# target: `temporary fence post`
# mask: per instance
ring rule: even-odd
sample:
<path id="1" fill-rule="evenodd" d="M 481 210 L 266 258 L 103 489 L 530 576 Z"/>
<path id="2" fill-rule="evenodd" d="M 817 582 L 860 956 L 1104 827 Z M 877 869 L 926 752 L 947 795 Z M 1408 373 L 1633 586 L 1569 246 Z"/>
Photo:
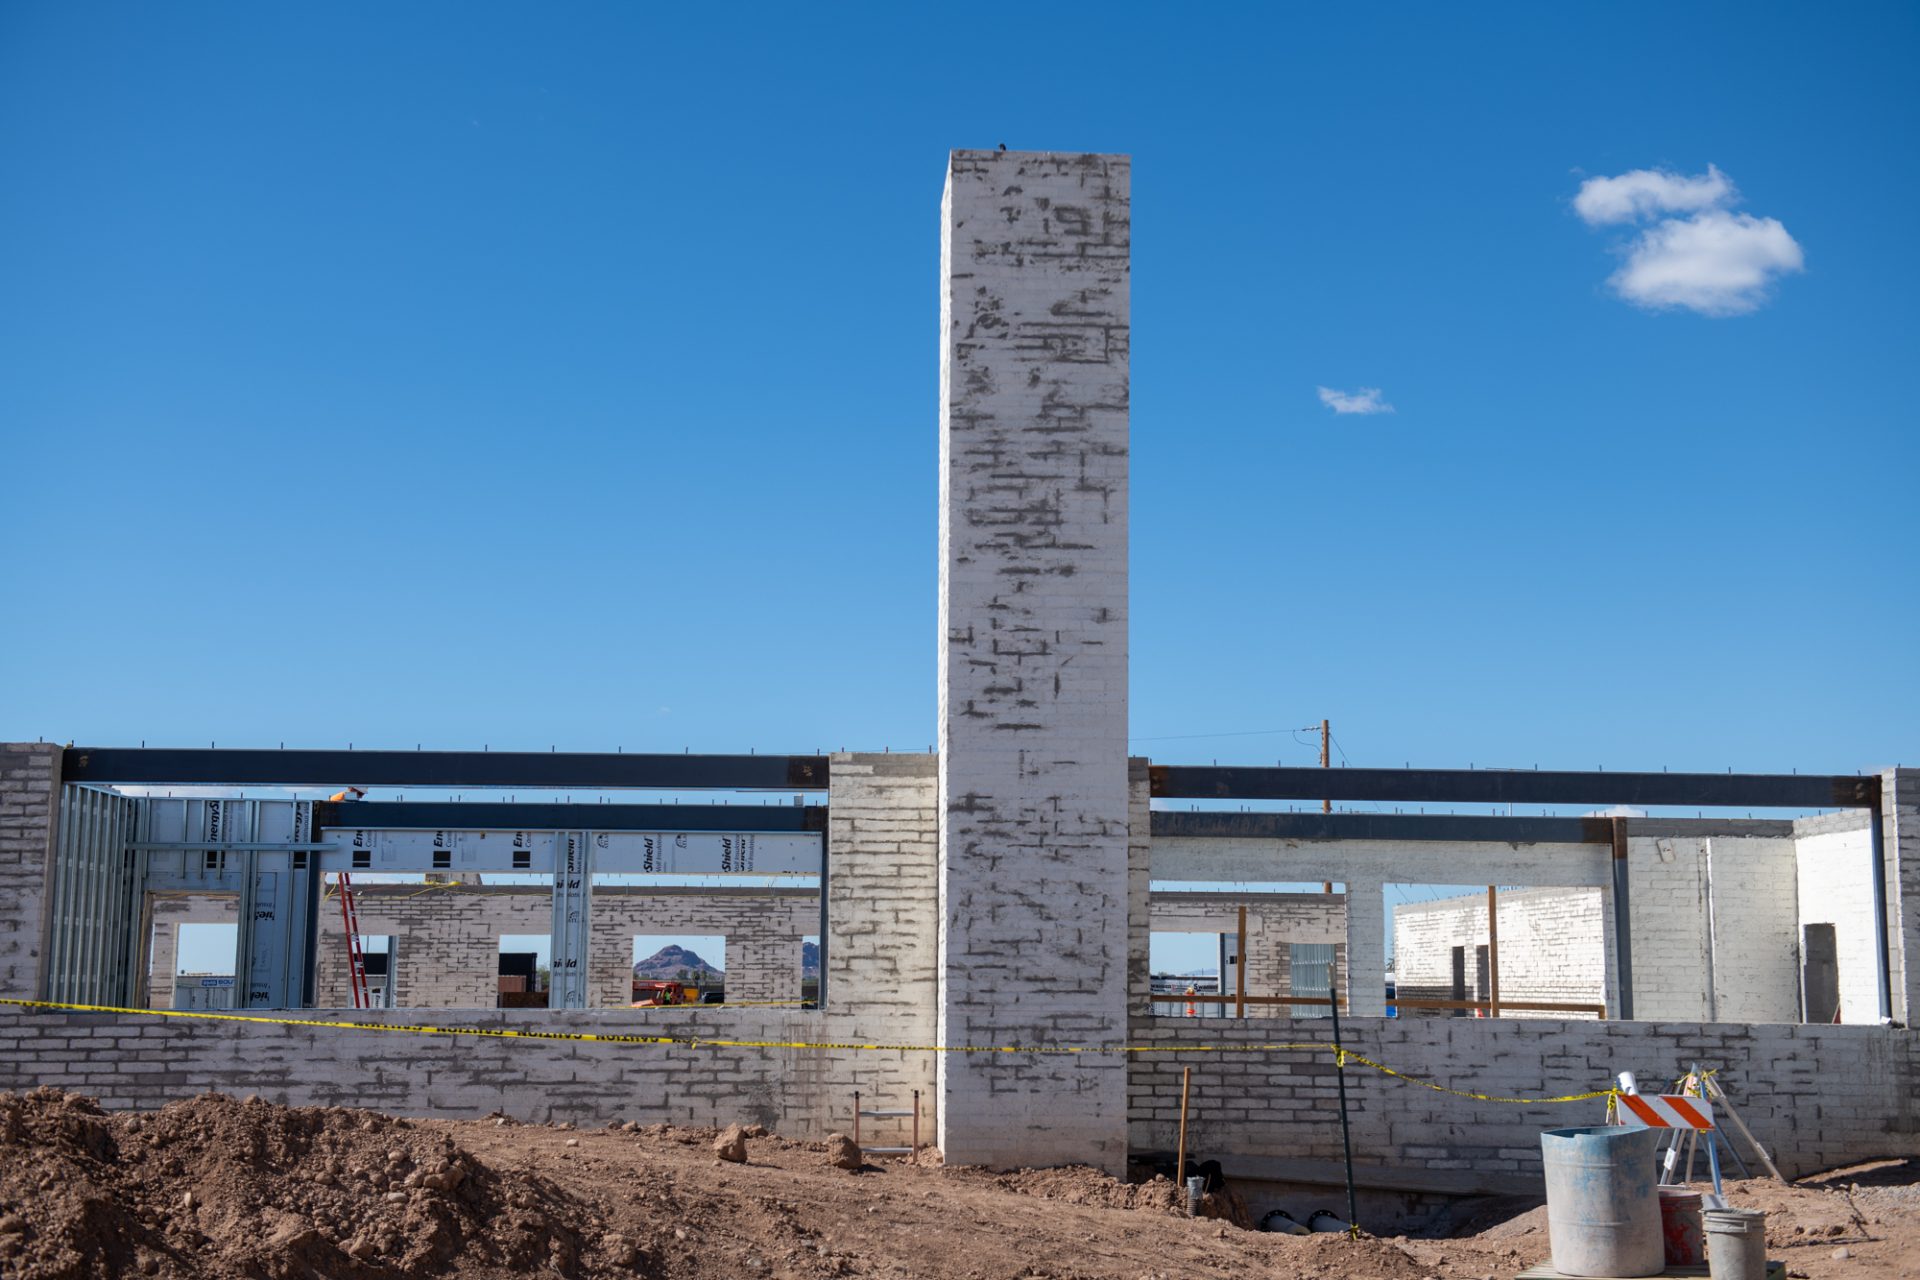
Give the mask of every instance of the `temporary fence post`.
<path id="1" fill-rule="evenodd" d="M 853 1117 L 853 1141 L 855 1146 L 859 1146 L 861 1129 L 861 1094 L 860 1090 L 855 1090 L 853 1096 L 854 1100 Z"/>
<path id="2" fill-rule="evenodd" d="M 913 1120 L 912 1154 L 916 1162 L 919 1147 L 920 1117 L 920 1104 L 921 1090 L 915 1089 L 912 1094 L 914 1111 Z"/>

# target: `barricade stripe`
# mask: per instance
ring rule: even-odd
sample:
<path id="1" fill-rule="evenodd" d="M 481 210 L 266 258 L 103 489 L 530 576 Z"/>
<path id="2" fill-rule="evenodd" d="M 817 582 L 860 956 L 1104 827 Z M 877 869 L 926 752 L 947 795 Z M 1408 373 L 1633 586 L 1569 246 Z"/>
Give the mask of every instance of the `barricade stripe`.
<path id="1" fill-rule="evenodd" d="M 994 1046 L 744 1039 L 690 1035 L 652 1035 L 483 1027 L 334 1020 L 190 1010 L 146 1009 L 0 997 L 0 1006 L 48 1010 L 363 1031 L 643 1045 L 819 1051 L 1031 1054 L 1035 1055 L 1178 1054 L 1217 1052 L 1307 1052 L 1332 1054 L 1339 1069 L 1351 1060 L 1392 1078 L 1445 1094 L 1485 1102 L 1521 1105 L 1560 1104 L 1626 1096 L 1611 1088 L 1550 1097 L 1530 1098 L 1495 1095 L 1455 1089 L 1421 1077 L 1405 1073 L 1332 1042 L 1268 1042 L 1244 1043 Z"/>
<path id="2" fill-rule="evenodd" d="M 1650 1127 L 1667 1127 L 1667 1123 L 1657 1111 L 1636 1095 L 1623 1094 L 1619 1101 Z"/>
<path id="3" fill-rule="evenodd" d="M 1710 1120 L 1704 1116 L 1687 1100 L 1678 1096 L 1669 1096 L 1662 1099 L 1686 1126 L 1699 1130 L 1711 1129 L 1712 1125 Z"/>

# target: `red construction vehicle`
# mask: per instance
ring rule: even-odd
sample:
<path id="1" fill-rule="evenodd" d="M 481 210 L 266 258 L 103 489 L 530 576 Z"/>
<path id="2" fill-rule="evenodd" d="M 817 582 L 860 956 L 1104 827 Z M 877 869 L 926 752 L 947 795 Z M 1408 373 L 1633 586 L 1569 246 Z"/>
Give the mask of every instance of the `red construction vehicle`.
<path id="1" fill-rule="evenodd" d="M 632 985 L 633 995 L 632 1007 L 662 1007 L 695 1003 L 698 999 L 697 987 L 675 980 L 635 980 Z"/>

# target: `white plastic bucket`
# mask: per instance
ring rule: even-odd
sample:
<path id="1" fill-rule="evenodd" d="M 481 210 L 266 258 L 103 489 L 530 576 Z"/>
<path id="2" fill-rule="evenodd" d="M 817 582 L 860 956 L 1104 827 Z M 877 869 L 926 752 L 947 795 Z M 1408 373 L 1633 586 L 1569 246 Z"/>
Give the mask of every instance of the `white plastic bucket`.
<path id="1" fill-rule="evenodd" d="M 1710 1280 L 1766 1280 L 1765 1215 L 1763 1211 L 1732 1209 L 1709 1209 L 1703 1214 Z"/>

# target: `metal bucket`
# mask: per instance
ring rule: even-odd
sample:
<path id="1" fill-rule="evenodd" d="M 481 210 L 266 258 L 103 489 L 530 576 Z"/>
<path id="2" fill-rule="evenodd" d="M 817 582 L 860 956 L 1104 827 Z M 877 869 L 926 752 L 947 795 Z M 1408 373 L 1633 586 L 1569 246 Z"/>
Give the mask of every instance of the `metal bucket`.
<path id="1" fill-rule="evenodd" d="M 1697 1267 L 1706 1262 L 1701 1193 L 1684 1187 L 1660 1186 L 1658 1192 L 1665 1260 L 1668 1267 L 1684 1266 Z"/>
<path id="2" fill-rule="evenodd" d="M 1640 1277 L 1658 1275 L 1666 1265 L 1655 1179 L 1659 1130 L 1638 1127 L 1602 1126 L 1544 1131 L 1541 1137 L 1553 1268 L 1564 1275 L 1579 1277 Z"/>
<path id="3" fill-rule="evenodd" d="M 1708 1254 L 1709 1274 L 1713 1280 L 1766 1280 L 1765 1214 L 1761 1210 L 1715 1209 L 1705 1211 L 1704 1220 Z"/>

